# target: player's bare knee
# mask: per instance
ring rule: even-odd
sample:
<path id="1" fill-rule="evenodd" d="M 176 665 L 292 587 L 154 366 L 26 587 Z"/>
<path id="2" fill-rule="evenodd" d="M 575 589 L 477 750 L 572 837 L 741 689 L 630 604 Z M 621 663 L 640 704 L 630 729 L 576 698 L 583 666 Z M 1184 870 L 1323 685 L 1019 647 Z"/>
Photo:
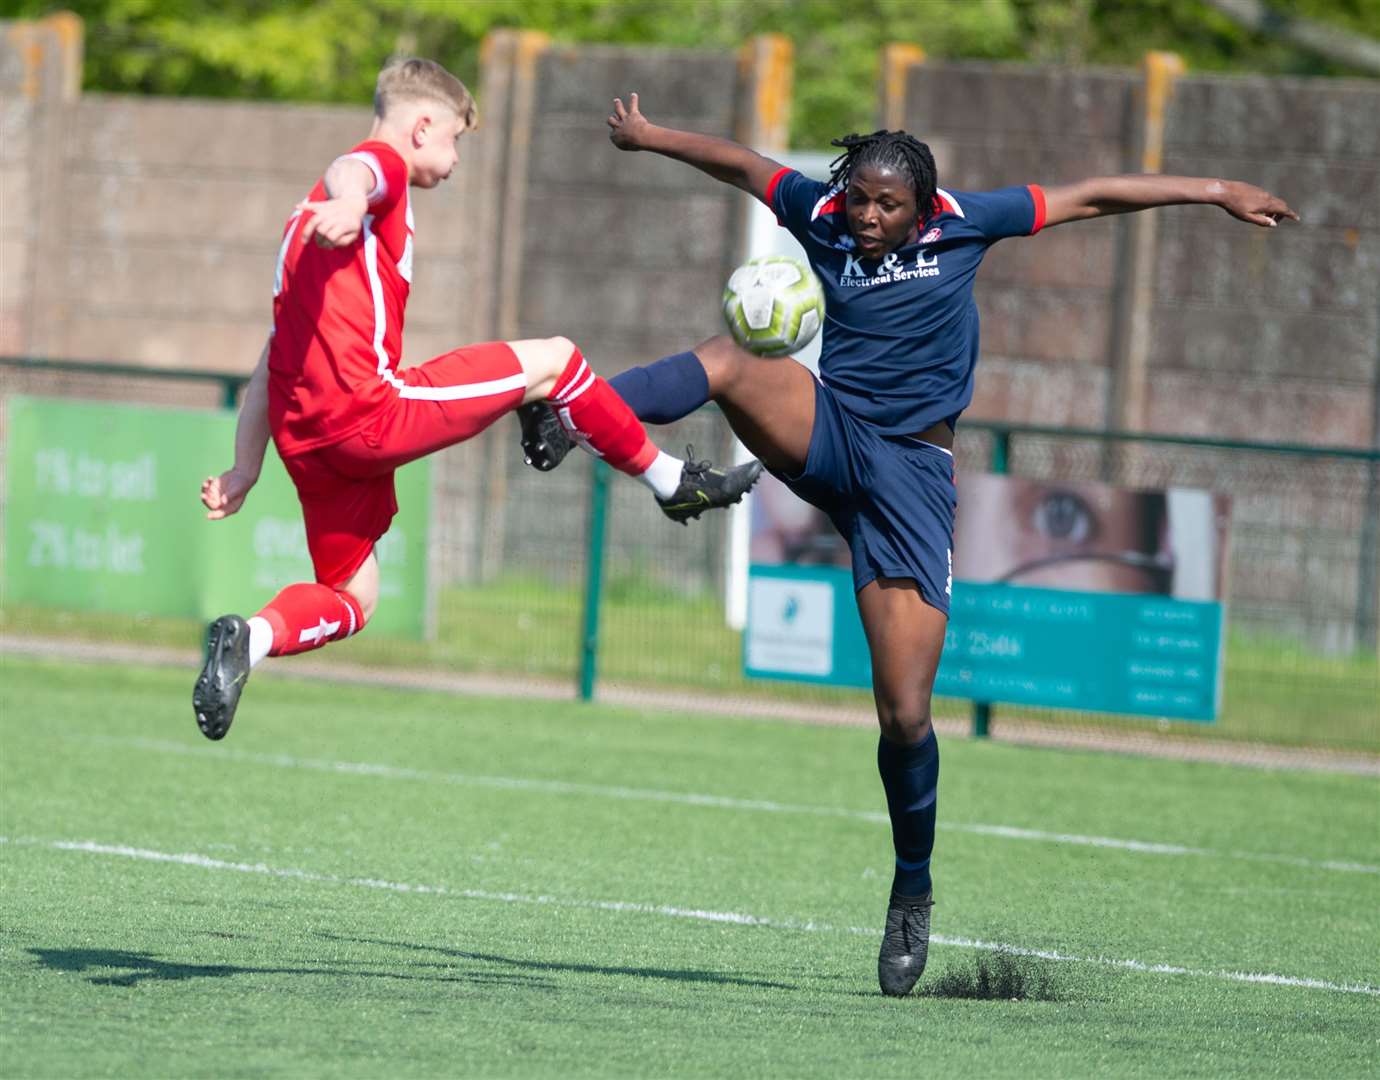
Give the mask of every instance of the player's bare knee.
<path id="1" fill-rule="evenodd" d="M 576 349 L 574 343 L 563 335 L 549 338 L 524 340 L 510 343 L 526 377 L 528 389 L 524 401 L 543 399 L 550 396 Z"/>
<path id="2" fill-rule="evenodd" d="M 890 742 L 897 745 L 912 745 L 926 738 L 931 728 L 931 714 L 929 700 L 902 702 L 878 701 L 878 715 L 881 734 Z"/>
<path id="3" fill-rule="evenodd" d="M 752 357 L 727 335 L 717 335 L 694 347 L 693 351 L 704 368 L 712 397 L 728 391 L 744 373 L 745 362 Z"/>
<path id="4" fill-rule="evenodd" d="M 562 371 L 570 359 L 576 348 L 575 343 L 562 335 L 543 339 L 543 348 L 549 358 L 549 362 L 558 374 Z"/>

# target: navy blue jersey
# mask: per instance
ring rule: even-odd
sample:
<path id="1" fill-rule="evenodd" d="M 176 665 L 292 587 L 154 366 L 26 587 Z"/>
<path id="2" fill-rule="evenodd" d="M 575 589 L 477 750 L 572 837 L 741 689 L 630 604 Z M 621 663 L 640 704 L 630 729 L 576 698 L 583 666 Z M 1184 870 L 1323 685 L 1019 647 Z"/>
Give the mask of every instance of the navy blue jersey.
<path id="1" fill-rule="evenodd" d="M 953 421 L 970 404 L 979 342 L 979 319 L 972 293 L 974 276 L 989 246 L 1003 237 L 1035 234 L 1045 222 L 1044 191 L 1034 185 L 977 193 L 941 191 L 916 243 L 903 246 L 879 260 L 859 257 L 847 226 L 843 191 L 784 168 L 769 183 L 765 201 L 802 245 L 824 288 L 826 307 L 819 375 L 847 410 L 889 435 L 916 434 L 943 420 Z"/>

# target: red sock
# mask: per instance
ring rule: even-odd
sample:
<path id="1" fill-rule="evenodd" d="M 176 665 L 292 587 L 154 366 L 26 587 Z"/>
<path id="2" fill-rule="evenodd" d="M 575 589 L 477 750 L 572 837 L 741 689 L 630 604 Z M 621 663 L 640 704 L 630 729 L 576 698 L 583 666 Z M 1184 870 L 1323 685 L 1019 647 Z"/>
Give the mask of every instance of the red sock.
<path id="1" fill-rule="evenodd" d="M 548 400 L 573 438 L 587 449 L 619 470 L 634 476 L 641 475 L 657 457 L 658 450 L 633 412 L 607 382 L 593 373 L 576 347 Z"/>
<path id="2" fill-rule="evenodd" d="M 259 613 L 273 628 L 273 642 L 269 656 L 289 655 L 319 648 L 328 642 L 349 637 L 363 627 L 365 619 L 358 601 L 351 594 L 316 583 L 295 583 L 284 588 Z"/>

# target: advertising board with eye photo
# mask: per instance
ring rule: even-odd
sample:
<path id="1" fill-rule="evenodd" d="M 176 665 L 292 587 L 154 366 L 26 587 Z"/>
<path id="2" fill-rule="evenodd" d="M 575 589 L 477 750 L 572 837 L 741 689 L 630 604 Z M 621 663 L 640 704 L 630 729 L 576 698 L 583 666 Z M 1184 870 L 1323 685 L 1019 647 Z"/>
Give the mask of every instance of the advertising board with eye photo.
<path id="1" fill-rule="evenodd" d="M 1006 702 L 1211 721 L 1220 710 L 1222 626 L 1230 518 L 1229 496 L 1195 489 L 1135 490 L 1097 482 L 1071 482 L 979 473 L 959 477 L 948 628 L 934 692 L 981 702 Z M 775 477 L 764 477 L 752 500 L 749 611 L 744 657 L 748 675 L 867 686 L 872 676 L 856 608 L 849 545 L 825 512 L 797 498 Z"/>
<path id="2" fill-rule="evenodd" d="M 1230 517 L 1230 496 L 1195 489 L 1135 490 L 1097 482 L 1066 482 L 983 473 L 961 475 L 952 556 L 955 580 L 1014 584 L 1053 589 L 1163 595 L 1185 600 L 1224 601 Z M 753 564 L 850 565 L 848 546 L 823 511 L 801 500 L 770 474 L 762 479 L 752 499 L 750 557 Z"/>
<path id="3" fill-rule="evenodd" d="M 1055 589 L 1160 594 L 1186 600 L 1223 600 L 1230 508 L 1227 495 L 1191 489 L 1133 490 L 1095 482 L 1073 483 L 989 474 L 964 475 L 960 488 L 953 554 L 954 577 L 977 582 L 1001 582 Z"/>

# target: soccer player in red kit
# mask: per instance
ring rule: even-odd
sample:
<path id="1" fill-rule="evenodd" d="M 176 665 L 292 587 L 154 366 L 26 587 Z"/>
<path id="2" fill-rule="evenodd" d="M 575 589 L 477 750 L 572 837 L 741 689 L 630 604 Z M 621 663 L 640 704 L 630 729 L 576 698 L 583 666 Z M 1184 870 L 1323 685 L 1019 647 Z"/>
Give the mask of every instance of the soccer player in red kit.
<path id="1" fill-rule="evenodd" d="M 245 393 L 236 432 L 234 466 L 202 483 L 201 499 L 213 521 L 237 512 L 258 477 L 270 434 L 299 494 L 316 581 L 289 585 L 249 620 L 233 614 L 217 618 L 208 628 L 206 662 L 194 686 L 193 705 L 200 730 L 212 740 L 227 734 L 249 671 L 266 656 L 299 653 L 358 633 L 378 602 L 379 570 L 373 548 L 395 515 L 394 470 L 408 462 L 475 436 L 501 416 L 527 403 L 546 402 L 575 443 L 650 486 L 664 512 L 677 522 L 738 501 L 761 472 L 756 461 L 727 471 L 669 456 L 655 446 L 626 404 L 590 369 L 579 349 L 563 337 L 467 346 L 406 369 L 399 369 L 404 310 L 413 275 L 413 221 L 409 188 L 434 188 L 449 176 L 457 161 L 457 141 L 477 120 L 474 100 L 461 82 L 433 61 L 412 58 L 386 65 L 377 82 L 374 125 L 368 139 L 335 161 L 286 223 L 274 277 L 274 327 Z"/>

